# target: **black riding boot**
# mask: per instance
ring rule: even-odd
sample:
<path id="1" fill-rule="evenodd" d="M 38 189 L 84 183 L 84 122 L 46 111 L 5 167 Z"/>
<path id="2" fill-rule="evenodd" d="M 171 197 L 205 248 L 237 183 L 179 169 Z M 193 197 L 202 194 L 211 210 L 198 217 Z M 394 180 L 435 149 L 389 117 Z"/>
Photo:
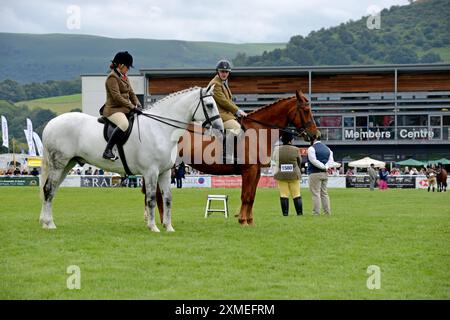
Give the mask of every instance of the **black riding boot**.
<path id="1" fill-rule="evenodd" d="M 282 211 L 283 216 L 288 216 L 289 208 L 289 198 L 286 198 L 280 197 L 280 200 Z"/>
<path id="2" fill-rule="evenodd" d="M 119 127 L 116 127 L 113 132 L 108 142 L 105 150 L 103 154 L 103 158 L 115 161 L 117 159 L 115 154 L 112 151 L 112 149 L 117 142 L 123 137 L 124 133 Z"/>
<path id="3" fill-rule="evenodd" d="M 302 203 L 302 199 L 301 196 L 299 197 L 293 199 L 293 200 L 297 215 L 303 215 Z"/>

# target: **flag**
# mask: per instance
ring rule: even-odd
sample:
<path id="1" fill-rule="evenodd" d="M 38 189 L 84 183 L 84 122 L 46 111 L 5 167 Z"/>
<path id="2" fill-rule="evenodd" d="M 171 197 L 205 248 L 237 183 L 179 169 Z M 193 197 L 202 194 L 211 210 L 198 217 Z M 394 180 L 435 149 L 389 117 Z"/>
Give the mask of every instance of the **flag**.
<path id="1" fill-rule="evenodd" d="M 29 149 L 29 150 L 28 154 L 31 156 L 36 156 L 36 152 L 35 147 L 33 141 L 33 129 L 31 120 L 28 117 L 27 119 L 27 128 L 28 129 L 24 130 L 28 145 Z"/>
<path id="2" fill-rule="evenodd" d="M 33 132 L 33 139 L 36 146 L 37 152 L 39 156 L 43 156 L 43 145 L 41 140 L 39 136 L 36 132 Z"/>
<path id="3" fill-rule="evenodd" d="M 9 143 L 8 130 L 8 126 L 6 118 L 2 115 L 1 117 L 2 127 L 2 137 L 3 141 L 2 145 L 9 149 Z"/>

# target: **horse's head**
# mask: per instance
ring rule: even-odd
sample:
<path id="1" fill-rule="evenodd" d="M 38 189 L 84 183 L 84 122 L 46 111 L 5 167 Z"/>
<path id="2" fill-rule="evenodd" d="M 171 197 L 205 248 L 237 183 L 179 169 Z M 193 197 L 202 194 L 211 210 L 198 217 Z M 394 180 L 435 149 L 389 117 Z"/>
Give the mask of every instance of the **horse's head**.
<path id="1" fill-rule="evenodd" d="M 316 126 L 308 99 L 304 96 L 302 92 L 297 90 L 296 93 L 296 101 L 295 112 L 290 112 L 290 120 L 294 125 L 300 135 L 302 135 L 305 141 L 310 141 L 313 136 L 318 137 L 320 136 L 320 132 Z"/>
<path id="2" fill-rule="evenodd" d="M 193 112 L 192 121 L 200 121 L 204 124 L 201 125 L 204 127 L 212 126 L 212 128 L 219 130 L 223 133 L 224 129 L 223 122 L 220 116 L 217 105 L 213 97 L 214 85 L 204 88 L 200 88 L 200 93 L 198 103 L 196 107 Z"/>

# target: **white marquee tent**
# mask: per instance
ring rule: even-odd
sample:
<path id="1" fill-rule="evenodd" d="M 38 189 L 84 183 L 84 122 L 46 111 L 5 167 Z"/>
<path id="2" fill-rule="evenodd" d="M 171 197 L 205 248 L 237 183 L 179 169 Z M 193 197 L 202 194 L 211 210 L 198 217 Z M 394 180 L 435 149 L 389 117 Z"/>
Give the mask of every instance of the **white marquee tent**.
<path id="1" fill-rule="evenodd" d="M 370 167 L 371 164 L 374 164 L 374 167 L 380 168 L 385 167 L 385 162 L 384 162 L 370 158 L 371 157 L 365 157 L 363 158 L 355 161 L 349 162 L 349 166 L 351 167 L 362 168 L 366 168 Z"/>

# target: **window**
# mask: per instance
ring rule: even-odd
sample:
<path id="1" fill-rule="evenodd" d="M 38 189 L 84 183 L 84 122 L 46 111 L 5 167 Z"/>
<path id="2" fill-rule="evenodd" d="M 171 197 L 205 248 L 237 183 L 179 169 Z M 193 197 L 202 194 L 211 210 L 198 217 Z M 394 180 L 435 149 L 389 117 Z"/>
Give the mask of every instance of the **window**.
<path id="1" fill-rule="evenodd" d="M 316 123 L 317 126 L 322 127 L 341 127 L 342 125 L 342 117 L 340 116 L 318 116 L 320 117 L 315 117 Z"/>
<path id="2" fill-rule="evenodd" d="M 397 116 L 397 125 L 400 126 L 427 126 L 428 124 L 428 116 L 426 115 L 401 115 Z"/>

